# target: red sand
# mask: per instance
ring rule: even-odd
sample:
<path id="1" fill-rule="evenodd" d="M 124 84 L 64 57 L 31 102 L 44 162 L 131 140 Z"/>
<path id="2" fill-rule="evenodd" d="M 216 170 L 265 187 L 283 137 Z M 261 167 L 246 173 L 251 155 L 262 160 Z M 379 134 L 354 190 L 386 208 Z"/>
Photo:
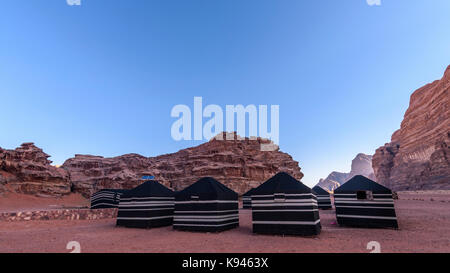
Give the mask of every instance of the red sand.
<path id="1" fill-rule="evenodd" d="M 62 208 L 74 208 L 89 207 L 90 201 L 79 194 L 70 194 L 59 198 L 39 197 L 34 196 L 30 195 L 8 192 L 0 196 L 0 212 L 13 212 L 33 210 L 48 210 Z"/>
<path id="2" fill-rule="evenodd" d="M 396 200 L 396 207 L 400 226 L 400 230 L 343 228 L 332 224 L 335 220 L 334 210 L 320 211 L 321 220 L 323 228 L 322 233 L 316 237 L 304 237 L 256 235 L 252 234 L 251 221 L 251 212 L 247 210 L 240 210 L 240 228 L 220 233 L 198 233 L 175 231 L 170 227 L 166 227 L 147 230 L 122 228 L 116 227 L 113 219 L 107 220 L 85 221 L 39 221 L 0 223 L 0 252 L 71 252 L 65 248 L 69 241 L 80 241 L 82 252 L 370 252 L 366 248 L 368 241 L 378 241 L 381 245 L 381 252 L 450 252 L 450 192 L 441 192 L 400 193 L 400 200 Z"/>

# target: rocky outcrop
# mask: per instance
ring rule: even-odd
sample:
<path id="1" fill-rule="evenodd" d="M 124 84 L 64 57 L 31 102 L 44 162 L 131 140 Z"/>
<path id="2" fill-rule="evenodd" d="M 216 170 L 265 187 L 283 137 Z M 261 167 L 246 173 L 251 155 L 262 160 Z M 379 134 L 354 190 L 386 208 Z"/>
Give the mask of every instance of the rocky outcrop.
<path id="1" fill-rule="evenodd" d="M 325 179 L 321 179 L 317 185 L 331 192 L 332 192 L 337 188 L 352 178 L 356 175 L 362 175 L 367 177 L 373 180 L 375 180 L 374 172 L 372 168 L 372 156 L 361 153 L 360 152 L 352 161 L 351 169 L 350 173 L 333 172 Z"/>
<path id="2" fill-rule="evenodd" d="M 131 188 L 141 183 L 141 176 L 146 175 L 152 175 L 158 181 L 175 190 L 180 190 L 190 185 L 201 177 L 212 176 L 237 192 L 241 194 L 253 187 L 257 186 L 275 174 L 281 171 L 287 172 L 300 180 L 303 176 L 297 162 L 293 160 L 291 156 L 276 149 L 272 151 L 261 151 L 262 145 L 270 145 L 271 141 L 259 138 L 254 140 L 246 138 L 238 141 L 238 137 L 234 133 L 231 140 L 219 140 L 215 138 L 208 142 L 192 148 L 185 149 L 175 153 L 148 158 L 136 154 L 132 154 L 111 158 L 104 158 L 99 156 L 79 155 L 67 160 L 62 167 L 70 173 L 70 178 L 73 184 L 73 190 L 87 196 L 103 188 Z"/>
<path id="3" fill-rule="evenodd" d="M 15 150 L 8 150 L 0 148 L 0 191 L 11 190 L 20 193 L 32 194 L 42 196 L 57 196 L 70 193 L 71 189 L 71 185 L 67 171 L 50 165 L 52 163 L 48 159 L 49 155 L 43 152 L 42 149 L 38 148 L 32 143 L 25 143 Z"/>
<path id="4" fill-rule="evenodd" d="M 372 164 L 372 155 L 368 155 L 361 153 L 360 153 L 352 160 L 351 169 L 350 174 L 349 172 L 348 180 L 352 178 L 356 175 L 362 175 L 370 179 L 375 180 L 374 169 L 373 171 Z"/>
<path id="5" fill-rule="evenodd" d="M 320 179 L 318 184 L 316 185 L 330 192 L 332 192 L 337 188 L 348 180 L 349 173 L 335 172 L 333 172 L 324 179 Z"/>
<path id="6" fill-rule="evenodd" d="M 400 129 L 393 134 L 390 142 L 376 150 L 373 160 L 373 166 L 378 182 L 398 191 L 409 190 L 450 189 L 450 152 L 449 148 L 450 140 L 450 65 L 442 78 L 415 91 L 411 96 L 409 107 L 404 116 Z"/>
<path id="7" fill-rule="evenodd" d="M 122 156 L 111 158 L 105 158 L 100 156 L 84 155 L 75 155 L 75 157 L 67 160 L 61 168 L 65 169 L 70 175 L 70 179 L 72 183 L 72 191 L 80 193 L 86 197 L 88 197 L 93 193 L 101 189 L 109 188 L 116 189 L 131 189 L 142 183 L 141 176 L 149 174 L 151 163 L 150 159 L 137 154 L 128 154 Z"/>

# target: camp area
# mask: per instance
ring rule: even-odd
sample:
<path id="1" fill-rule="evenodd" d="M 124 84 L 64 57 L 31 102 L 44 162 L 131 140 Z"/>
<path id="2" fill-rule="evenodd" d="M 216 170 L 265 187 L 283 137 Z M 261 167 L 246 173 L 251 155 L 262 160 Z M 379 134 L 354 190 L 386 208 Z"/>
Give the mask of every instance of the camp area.
<path id="1" fill-rule="evenodd" d="M 399 252 L 437 252 L 448 251 L 448 241 L 442 239 L 450 237 L 450 212 L 448 208 L 450 201 L 450 192 L 435 192 L 398 192 L 399 199 L 394 201 L 399 229 L 383 228 L 363 228 L 347 226 L 339 226 L 336 222 L 335 210 L 319 210 L 322 229 L 318 236 L 300 236 L 261 234 L 253 233 L 251 210 L 239 210 L 239 227 L 221 232 L 188 232 L 175 230 L 170 226 L 147 229 L 116 226 L 116 219 L 84 220 L 73 221 L 67 220 L 33 221 L 32 225 L 28 221 L 16 222 L 8 222 L 0 221 L 0 233 L 9 235 L 2 237 L 0 252 L 51 252 L 68 253 L 66 246 L 69 241 L 78 241 L 81 245 L 81 252 L 151 252 L 155 253 L 180 252 L 188 253 L 223 252 L 265 253 L 270 252 L 331 252 L 335 253 L 350 252 L 368 253 L 367 244 L 372 241 L 380 242 L 382 253 Z"/>

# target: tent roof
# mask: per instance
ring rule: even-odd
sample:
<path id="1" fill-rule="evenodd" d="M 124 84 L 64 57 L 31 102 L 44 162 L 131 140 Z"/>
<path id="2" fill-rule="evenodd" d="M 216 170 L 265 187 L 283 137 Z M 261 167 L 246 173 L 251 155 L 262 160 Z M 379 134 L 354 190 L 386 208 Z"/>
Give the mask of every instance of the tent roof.
<path id="1" fill-rule="evenodd" d="M 192 195 L 198 196 L 202 199 L 208 199 L 217 200 L 215 199 L 224 200 L 234 200 L 238 198 L 238 194 L 221 183 L 215 179 L 211 177 L 205 177 L 200 179 L 196 182 L 183 190 L 177 193 L 176 196 L 177 200 L 180 199 L 190 199 Z"/>
<path id="2" fill-rule="evenodd" d="M 259 187 L 255 188 L 251 195 L 282 193 L 311 193 L 311 189 L 290 175 L 284 172 L 280 172 L 259 186 Z"/>
<path id="3" fill-rule="evenodd" d="M 328 193 L 326 190 L 319 186 L 316 186 L 312 188 L 312 191 L 317 194 L 320 195 L 329 195 L 329 191 Z"/>
<path id="4" fill-rule="evenodd" d="M 355 191 L 364 190 L 380 193 L 391 193 L 392 191 L 388 188 L 381 185 L 372 180 L 365 177 L 361 175 L 356 175 L 345 183 L 336 189 L 335 188 L 334 193 L 355 192 Z"/>
<path id="5" fill-rule="evenodd" d="M 245 196 L 250 196 L 253 192 L 255 189 L 256 188 L 253 188 L 251 189 L 242 195 Z"/>
<path id="6" fill-rule="evenodd" d="M 174 195 L 173 191 L 156 181 L 147 181 L 142 184 L 138 186 L 133 189 L 126 192 L 122 197 L 154 197 L 152 196 L 159 197 L 171 197 Z"/>

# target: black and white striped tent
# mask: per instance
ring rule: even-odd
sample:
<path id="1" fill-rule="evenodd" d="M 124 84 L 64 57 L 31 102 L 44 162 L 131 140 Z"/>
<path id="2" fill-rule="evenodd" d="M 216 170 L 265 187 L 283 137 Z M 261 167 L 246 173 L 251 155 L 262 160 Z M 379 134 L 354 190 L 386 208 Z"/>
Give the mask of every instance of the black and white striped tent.
<path id="1" fill-rule="evenodd" d="M 175 195 L 175 211 L 173 227 L 178 230 L 216 232 L 234 228 L 239 226 L 238 194 L 211 177 L 207 177 L 199 180 L 193 184 Z"/>
<path id="2" fill-rule="evenodd" d="M 120 196 L 128 191 L 129 190 L 111 189 L 104 189 L 94 193 L 91 197 L 91 209 L 117 208 L 120 200 Z"/>
<path id="3" fill-rule="evenodd" d="M 331 199 L 330 197 L 330 193 L 325 190 L 322 187 L 318 186 L 314 186 L 312 190 L 313 192 L 316 196 L 318 201 L 318 205 L 319 209 L 332 209 Z"/>
<path id="4" fill-rule="evenodd" d="M 143 228 L 157 227 L 171 225 L 173 221 L 174 201 L 174 192 L 156 181 L 148 181 L 122 195 L 120 199 L 117 220 L 117 225 L 119 226 Z"/>
<path id="5" fill-rule="evenodd" d="M 252 206 L 253 228 L 253 233 L 296 235 L 302 235 L 306 236 L 319 234 L 321 230 L 321 225 L 319 216 L 317 199 L 310 188 L 286 173 L 282 172 L 277 174 L 255 189 L 252 193 Z"/>
<path id="6" fill-rule="evenodd" d="M 251 209 L 251 195 L 254 189 L 253 187 L 252 189 L 251 189 L 244 194 L 242 196 L 243 205 L 243 209 Z"/>
<path id="7" fill-rule="evenodd" d="M 391 190 L 361 175 L 357 175 L 341 186 L 334 191 L 334 196 L 337 220 L 340 225 L 366 227 L 383 227 L 398 228 L 397 220 L 394 206 L 394 202 Z"/>

